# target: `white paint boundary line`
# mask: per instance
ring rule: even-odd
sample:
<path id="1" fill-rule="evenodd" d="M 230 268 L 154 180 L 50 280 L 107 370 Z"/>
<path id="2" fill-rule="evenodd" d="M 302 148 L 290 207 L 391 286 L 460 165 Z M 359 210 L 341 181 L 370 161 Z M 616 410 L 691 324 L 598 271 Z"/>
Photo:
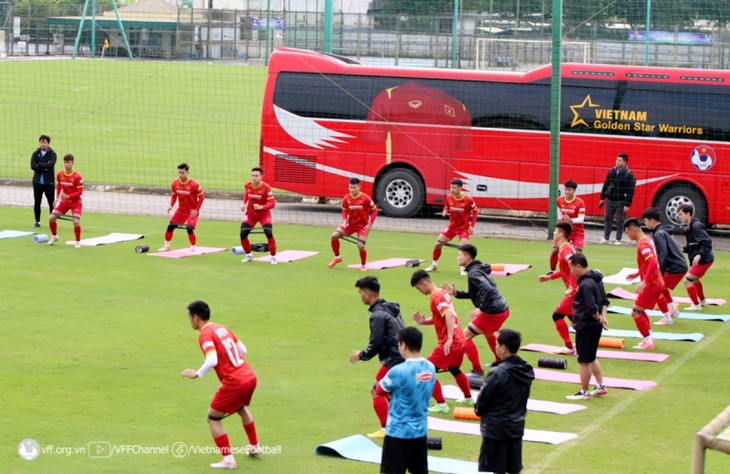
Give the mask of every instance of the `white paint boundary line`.
<path id="1" fill-rule="evenodd" d="M 718 332 L 694 345 L 694 347 L 683 356 L 670 365 L 665 367 L 658 375 L 655 379 L 658 384 L 670 376 L 677 370 L 684 366 L 687 362 L 727 332 L 730 325 L 723 325 Z M 606 412 L 594 422 L 588 425 L 583 429 L 578 431 L 579 439 L 584 440 L 593 433 L 601 428 L 612 419 L 624 411 L 630 406 L 651 391 L 636 391 L 635 396 L 625 399 L 615 406 Z M 572 442 L 561 445 L 544 457 L 537 465 L 529 466 L 524 470 L 525 474 L 544 472 L 552 467 L 552 463 L 554 462 L 573 447 Z M 656 388 L 653 390 L 659 390 L 662 388 Z"/>

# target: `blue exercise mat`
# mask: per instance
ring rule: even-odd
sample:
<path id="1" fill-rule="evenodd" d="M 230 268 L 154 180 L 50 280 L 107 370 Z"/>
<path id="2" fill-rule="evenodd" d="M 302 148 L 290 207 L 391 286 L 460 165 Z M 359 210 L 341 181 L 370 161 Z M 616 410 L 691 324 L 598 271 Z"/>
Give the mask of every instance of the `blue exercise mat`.
<path id="1" fill-rule="evenodd" d="M 652 330 L 650 335 L 657 340 L 682 341 L 688 341 L 697 342 L 703 339 L 704 335 L 701 333 L 674 333 L 656 332 Z M 644 337 L 637 331 L 635 330 L 609 329 L 602 331 L 601 336 L 606 337 L 642 338 Z M 575 332 L 571 326 L 570 332 Z"/>
<path id="2" fill-rule="evenodd" d="M 2 230 L 4 231 L 0 231 L 0 239 L 5 239 L 21 237 L 30 236 L 36 234 L 36 232 L 19 231 L 13 230 Z"/>
<path id="3" fill-rule="evenodd" d="M 726 322 L 730 320 L 730 315 L 705 314 L 700 312 L 692 313 L 684 312 L 680 312 L 678 319 L 698 320 L 709 321 L 717 321 Z M 624 315 L 630 315 L 633 309 L 619 306 L 610 306 L 607 312 Z M 652 316 L 661 317 L 662 315 L 661 311 L 651 310 L 646 310 L 647 315 Z"/>
<path id="4" fill-rule="evenodd" d="M 318 446 L 315 451 L 317 455 L 336 455 L 350 460 L 380 464 L 382 453 L 382 448 L 363 435 L 353 435 L 346 438 L 323 444 Z M 461 460 L 428 456 L 428 468 L 430 472 L 434 472 L 460 474 L 470 474 L 478 472 L 478 467 L 476 462 L 469 462 Z"/>

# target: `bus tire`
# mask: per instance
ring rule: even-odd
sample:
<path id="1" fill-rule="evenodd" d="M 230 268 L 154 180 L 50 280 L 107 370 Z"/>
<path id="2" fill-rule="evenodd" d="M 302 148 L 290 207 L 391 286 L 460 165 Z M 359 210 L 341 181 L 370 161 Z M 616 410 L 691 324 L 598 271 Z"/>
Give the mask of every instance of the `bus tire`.
<path id="1" fill-rule="evenodd" d="M 411 170 L 407 169 L 391 169 L 384 174 L 377 182 L 375 190 L 375 201 L 385 215 L 393 217 L 411 217 L 417 214 L 421 210 L 425 197 L 424 187 L 421 180 L 417 174 Z"/>
<path id="2" fill-rule="evenodd" d="M 679 207 L 685 204 L 689 204 L 693 206 L 694 210 L 694 217 L 706 224 L 708 216 L 707 203 L 703 195 L 693 186 L 689 184 L 673 184 L 666 187 L 661 193 L 657 201 L 657 207 L 660 212 L 662 223 L 678 226 L 684 225 L 679 219 L 677 214 Z"/>

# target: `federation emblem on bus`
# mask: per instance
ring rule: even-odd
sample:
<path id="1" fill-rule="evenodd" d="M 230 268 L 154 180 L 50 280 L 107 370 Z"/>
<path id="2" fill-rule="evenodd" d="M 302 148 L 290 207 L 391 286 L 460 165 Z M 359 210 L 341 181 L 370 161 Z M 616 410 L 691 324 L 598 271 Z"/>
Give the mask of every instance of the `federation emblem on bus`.
<path id="1" fill-rule="evenodd" d="M 690 159 L 693 166 L 700 171 L 708 171 L 714 166 L 717 160 L 717 155 L 713 148 L 707 145 L 699 145 L 693 149 Z"/>

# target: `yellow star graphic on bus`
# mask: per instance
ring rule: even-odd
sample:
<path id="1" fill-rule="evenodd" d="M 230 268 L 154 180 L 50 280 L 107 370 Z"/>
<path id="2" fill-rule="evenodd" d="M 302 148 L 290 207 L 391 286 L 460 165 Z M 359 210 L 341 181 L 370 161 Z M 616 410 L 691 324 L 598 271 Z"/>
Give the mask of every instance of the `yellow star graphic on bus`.
<path id="1" fill-rule="evenodd" d="M 587 95 L 583 102 L 579 105 L 573 105 L 569 107 L 573 113 L 573 119 L 571 124 L 571 128 L 581 124 L 587 127 L 589 126 L 587 122 L 580 117 L 579 109 L 580 111 L 586 107 L 595 108 L 599 108 L 600 105 L 592 103 L 590 95 Z"/>

